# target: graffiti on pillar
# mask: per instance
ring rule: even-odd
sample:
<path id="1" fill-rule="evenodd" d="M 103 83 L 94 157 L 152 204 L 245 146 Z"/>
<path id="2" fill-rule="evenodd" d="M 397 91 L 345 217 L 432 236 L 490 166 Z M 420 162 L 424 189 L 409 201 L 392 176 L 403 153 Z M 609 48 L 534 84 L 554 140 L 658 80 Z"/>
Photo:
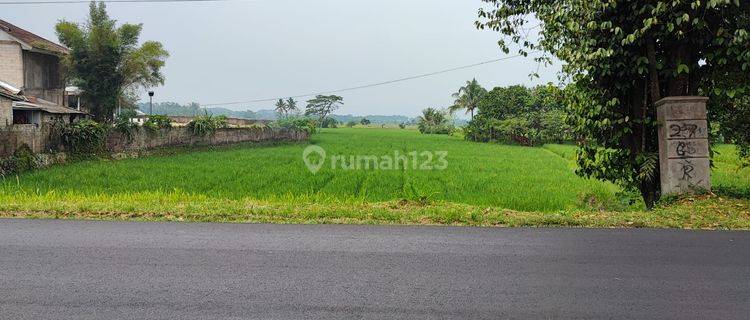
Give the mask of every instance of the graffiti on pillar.
<path id="1" fill-rule="evenodd" d="M 677 143 L 676 150 L 676 154 L 681 157 L 694 155 L 698 151 L 694 144 L 692 142 L 688 141 L 680 141 Z"/>
<path id="2" fill-rule="evenodd" d="M 681 174 L 680 180 L 686 181 L 690 182 L 693 178 L 692 174 L 695 169 L 695 167 L 692 162 L 686 159 L 684 159 L 680 161 L 681 170 L 682 176 Z"/>
<path id="3" fill-rule="evenodd" d="M 697 133 L 702 133 L 702 129 L 696 124 L 688 123 L 683 123 L 679 124 L 673 124 L 669 126 L 670 131 L 669 138 L 695 138 Z"/>

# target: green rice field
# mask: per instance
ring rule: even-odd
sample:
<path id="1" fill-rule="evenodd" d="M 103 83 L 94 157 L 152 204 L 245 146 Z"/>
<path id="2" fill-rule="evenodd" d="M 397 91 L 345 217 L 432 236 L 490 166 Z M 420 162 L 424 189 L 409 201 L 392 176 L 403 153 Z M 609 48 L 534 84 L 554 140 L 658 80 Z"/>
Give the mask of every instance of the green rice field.
<path id="1" fill-rule="evenodd" d="M 312 136 L 310 143 L 324 149 L 327 157 L 320 170 L 313 175 L 303 161 L 303 152 L 309 144 L 285 144 L 266 146 L 243 145 L 192 150 L 174 150 L 138 159 L 82 161 L 4 178 L 0 184 L 0 211 L 22 213 L 34 212 L 57 213 L 96 212 L 100 214 L 145 213 L 156 216 L 185 213 L 218 215 L 240 211 L 272 220 L 277 214 L 287 218 L 311 213 L 299 213 L 300 210 L 318 211 L 333 217 L 357 218 L 357 212 L 369 212 L 372 207 L 384 204 L 415 204 L 430 207 L 438 206 L 460 212 L 461 208 L 549 213 L 643 210 L 640 204 L 626 204 L 618 193 L 619 188 L 609 183 L 575 176 L 575 146 L 549 145 L 537 148 L 468 142 L 458 137 L 439 135 L 422 135 L 414 130 L 343 128 L 325 130 Z M 339 166 L 331 167 L 332 156 L 343 156 L 343 162 L 355 155 L 385 157 L 415 153 L 423 164 L 425 152 L 444 152 L 446 169 L 420 170 L 404 163 L 398 168 L 383 166 L 348 170 Z M 731 146 L 720 146 L 715 162 L 714 183 L 718 189 L 741 195 L 750 188 L 750 168 L 741 169 Z"/>

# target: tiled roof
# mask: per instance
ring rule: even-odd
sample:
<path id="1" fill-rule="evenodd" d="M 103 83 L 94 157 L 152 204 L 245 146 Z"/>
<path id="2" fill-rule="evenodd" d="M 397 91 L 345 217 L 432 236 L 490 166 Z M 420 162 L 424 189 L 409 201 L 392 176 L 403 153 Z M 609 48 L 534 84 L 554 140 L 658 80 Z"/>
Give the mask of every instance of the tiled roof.
<path id="1" fill-rule="evenodd" d="M 65 55 L 69 53 L 68 49 L 58 44 L 16 26 L 10 23 L 0 19 L 0 30 L 7 33 L 13 37 L 29 45 L 35 49 L 49 52 L 60 55 Z"/>

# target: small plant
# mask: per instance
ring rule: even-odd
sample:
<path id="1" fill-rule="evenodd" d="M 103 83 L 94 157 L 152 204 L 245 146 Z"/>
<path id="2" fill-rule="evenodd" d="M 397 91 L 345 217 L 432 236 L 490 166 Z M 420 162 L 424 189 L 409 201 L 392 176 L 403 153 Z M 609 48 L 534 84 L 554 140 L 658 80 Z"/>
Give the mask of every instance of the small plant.
<path id="1" fill-rule="evenodd" d="M 187 125 L 187 129 L 195 136 L 204 136 L 213 134 L 217 129 L 226 128 L 228 124 L 227 123 L 227 118 L 224 116 L 219 116 L 215 117 L 211 115 L 207 114 L 203 116 L 197 116 Z"/>
<path id="2" fill-rule="evenodd" d="M 143 127 L 152 132 L 157 131 L 161 129 L 168 129 L 172 127 L 172 123 L 170 118 L 165 115 L 154 115 L 149 117 L 147 121 L 145 121 Z"/>
<path id="3" fill-rule="evenodd" d="M 31 149 L 27 144 L 23 144 L 17 148 L 12 156 L 4 159 L 0 159 L 0 176 L 4 177 L 8 175 L 20 173 L 32 170 L 36 168 L 36 158 Z"/>
<path id="4" fill-rule="evenodd" d="M 92 156 L 102 151 L 105 146 L 106 136 L 108 131 L 107 127 L 92 120 L 83 120 L 69 125 L 64 128 L 62 136 L 62 140 L 64 145 L 71 155 L 80 156 Z"/>
<path id="5" fill-rule="evenodd" d="M 401 129 L 405 129 L 406 127 L 406 123 L 402 123 L 404 122 L 400 123 L 399 124 L 399 128 Z"/>

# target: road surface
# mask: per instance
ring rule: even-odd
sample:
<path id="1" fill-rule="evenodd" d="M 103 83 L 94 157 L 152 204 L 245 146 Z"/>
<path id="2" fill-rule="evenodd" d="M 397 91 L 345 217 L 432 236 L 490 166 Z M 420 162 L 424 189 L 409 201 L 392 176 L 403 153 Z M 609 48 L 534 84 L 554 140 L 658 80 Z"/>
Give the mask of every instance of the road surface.
<path id="1" fill-rule="evenodd" d="M 421 319 L 494 318 L 550 319 L 584 318 L 747 319 L 750 314 L 750 232 L 590 229 L 500 229 L 450 227 L 380 226 L 268 225 L 111 222 L 0 219 L 0 319 L 211 319 L 220 318 L 243 319 L 379 319 L 386 318 Z"/>

